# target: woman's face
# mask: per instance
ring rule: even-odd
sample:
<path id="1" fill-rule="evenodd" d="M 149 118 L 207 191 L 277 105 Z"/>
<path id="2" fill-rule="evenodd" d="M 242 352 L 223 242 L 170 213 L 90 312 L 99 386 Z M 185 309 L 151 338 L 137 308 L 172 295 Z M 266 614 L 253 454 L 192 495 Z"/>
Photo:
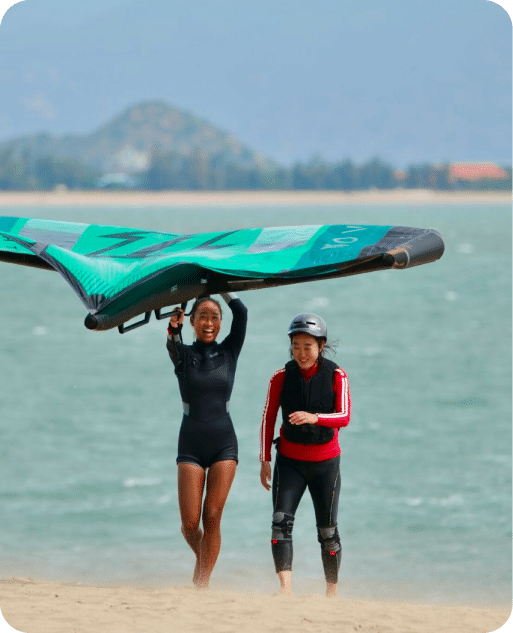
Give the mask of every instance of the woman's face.
<path id="1" fill-rule="evenodd" d="M 291 348 L 293 357 L 296 361 L 301 369 L 306 370 L 310 369 L 317 361 L 320 353 L 325 345 L 323 341 L 319 344 L 318 339 L 311 335 L 306 333 L 299 333 L 292 336 Z"/>
<path id="2" fill-rule="evenodd" d="M 214 342 L 221 328 L 221 313 L 218 306 L 212 301 L 205 301 L 200 304 L 195 313 L 191 318 L 191 323 L 193 327 L 197 340 L 204 343 L 210 343 Z"/>

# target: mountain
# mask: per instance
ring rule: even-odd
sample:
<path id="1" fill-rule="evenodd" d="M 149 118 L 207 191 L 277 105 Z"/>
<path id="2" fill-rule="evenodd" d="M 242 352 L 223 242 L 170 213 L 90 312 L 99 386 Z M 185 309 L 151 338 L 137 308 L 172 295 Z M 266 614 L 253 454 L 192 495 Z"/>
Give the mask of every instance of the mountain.
<path id="1" fill-rule="evenodd" d="M 481 0 L 441 0 L 426 2 L 407 0 L 318 0 L 314 2 L 287 0 L 26 0 L 16 4 L 5 14 L 0 30 L 0 140 L 46 131 L 52 135 L 91 133 L 131 104 L 158 99 L 201 117 L 230 132 L 248 146 L 288 166 L 318 155 L 331 162 L 349 158 L 361 164 L 376 155 L 402 168 L 426 162 L 483 161 L 511 164 L 511 106 L 512 84 L 511 51 L 511 18 L 497 2 Z"/>
<path id="2" fill-rule="evenodd" d="M 138 173 L 148 168 L 153 156 L 172 153 L 182 156 L 205 156 L 214 157 L 219 165 L 231 164 L 246 168 L 271 166 L 272 162 L 260 154 L 251 150 L 232 135 L 219 129 L 210 123 L 160 101 L 142 102 L 132 106 L 89 135 L 76 135 L 54 136 L 45 133 L 15 138 L 0 144 L 0 155 L 7 153 L 16 158 L 27 154 L 32 158 L 51 156 L 55 158 L 75 160 L 102 173 Z"/>

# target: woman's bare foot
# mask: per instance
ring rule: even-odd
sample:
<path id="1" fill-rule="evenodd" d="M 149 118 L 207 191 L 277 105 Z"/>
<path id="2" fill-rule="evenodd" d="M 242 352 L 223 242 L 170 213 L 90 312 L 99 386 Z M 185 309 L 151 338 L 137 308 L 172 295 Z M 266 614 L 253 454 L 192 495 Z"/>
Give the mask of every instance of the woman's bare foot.
<path id="1" fill-rule="evenodd" d="M 193 575 L 193 584 L 197 587 L 200 579 L 200 561 L 199 556 L 196 561 L 196 563 Z"/>
<path id="2" fill-rule="evenodd" d="M 200 581 L 195 584 L 196 589 L 201 590 L 207 590 L 209 587 L 208 581 L 207 583 Z"/>
<path id="3" fill-rule="evenodd" d="M 327 582 L 326 585 L 326 596 L 330 598 L 334 598 L 338 596 L 338 585 L 335 583 L 331 583 Z"/>
<path id="4" fill-rule="evenodd" d="M 280 595 L 292 595 L 292 571 L 283 571 L 278 573 L 280 584 Z"/>

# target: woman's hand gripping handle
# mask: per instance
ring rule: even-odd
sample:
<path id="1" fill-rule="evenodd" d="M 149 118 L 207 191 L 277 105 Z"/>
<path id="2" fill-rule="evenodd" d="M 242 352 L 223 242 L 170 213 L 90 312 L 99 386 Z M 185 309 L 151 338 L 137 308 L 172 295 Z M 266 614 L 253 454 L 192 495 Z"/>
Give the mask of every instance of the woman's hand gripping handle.
<path id="1" fill-rule="evenodd" d="M 178 331 L 181 327 L 184 321 L 185 313 L 182 308 L 177 306 L 178 307 L 173 308 L 169 322 L 169 328 L 173 331 Z"/>

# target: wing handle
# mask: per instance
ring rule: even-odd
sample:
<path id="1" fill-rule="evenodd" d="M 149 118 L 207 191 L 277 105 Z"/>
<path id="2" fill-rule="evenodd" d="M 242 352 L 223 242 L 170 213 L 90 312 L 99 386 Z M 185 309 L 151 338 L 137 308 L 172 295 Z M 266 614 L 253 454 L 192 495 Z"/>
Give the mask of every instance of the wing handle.
<path id="1" fill-rule="evenodd" d="M 169 312 L 165 313 L 162 313 L 160 308 L 156 309 L 155 310 L 155 316 L 157 320 L 162 320 L 171 316 L 175 314 L 179 314 L 178 310 L 173 310 Z M 187 306 L 187 302 L 183 302 L 185 303 L 181 303 L 181 308 L 184 312 L 184 316 L 190 316 L 191 312 L 187 313 L 185 311 Z"/>
<path id="2" fill-rule="evenodd" d="M 123 334 L 127 332 L 147 324 L 150 320 L 151 315 L 151 311 L 145 313 L 145 317 L 141 320 L 127 326 L 124 323 L 118 326 L 119 333 Z M 178 314 L 178 312 L 174 310 L 167 313 L 162 313 L 160 309 L 155 309 L 155 316 L 157 320 L 162 320 L 174 314 Z M 184 310 L 185 316 L 189 316 L 191 313 L 185 313 L 187 302 L 181 304 L 182 309 Z"/>
<path id="3" fill-rule="evenodd" d="M 150 319 L 151 313 L 151 311 L 145 313 L 145 317 L 141 320 L 128 326 L 127 327 L 124 323 L 118 326 L 119 333 L 123 334 L 129 331 L 148 323 Z"/>

